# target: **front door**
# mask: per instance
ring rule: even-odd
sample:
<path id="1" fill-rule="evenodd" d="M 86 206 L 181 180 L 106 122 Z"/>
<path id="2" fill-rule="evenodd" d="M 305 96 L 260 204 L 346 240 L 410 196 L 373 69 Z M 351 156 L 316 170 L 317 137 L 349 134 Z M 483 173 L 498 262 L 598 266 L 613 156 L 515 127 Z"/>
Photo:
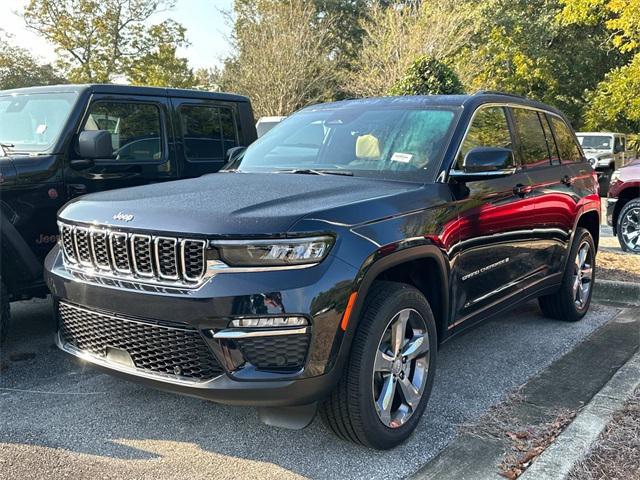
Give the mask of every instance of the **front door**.
<path id="1" fill-rule="evenodd" d="M 522 285 L 535 269 L 530 260 L 532 254 L 536 247 L 531 241 L 531 220 L 533 213 L 533 204 L 529 194 L 531 183 L 525 171 L 518 165 L 516 173 L 503 177 L 452 185 L 459 217 L 459 239 L 455 250 L 451 287 L 451 296 L 454 307 L 454 325 L 460 324 L 469 317 L 519 291 Z M 499 106 L 484 106 L 477 111 L 456 160 L 456 168 L 460 169 L 465 154 L 474 147 L 501 147 L 515 150 L 517 143 L 511 133 L 506 108 Z"/>
<path id="2" fill-rule="evenodd" d="M 112 95 L 93 95 L 87 113 L 82 121 L 79 131 L 98 130 L 107 130 L 111 136 L 113 152 L 109 158 L 92 159 L 95 165 L 85 169 L 73 167 L 73 160 L 79 157 L 73 144 L 65 170 L 65 183 L 70 198 L 87 193 L 146 184 L 154 182 L 176 179 L 178 174 L 172 131 L 167 99 L 163 97 Z"/>

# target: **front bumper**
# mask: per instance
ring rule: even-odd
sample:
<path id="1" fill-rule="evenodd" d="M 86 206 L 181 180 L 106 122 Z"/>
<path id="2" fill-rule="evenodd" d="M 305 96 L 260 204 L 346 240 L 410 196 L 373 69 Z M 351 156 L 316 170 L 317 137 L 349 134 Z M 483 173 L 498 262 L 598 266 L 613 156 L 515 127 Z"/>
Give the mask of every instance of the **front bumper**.
<path id="1" fill-rule="evenodd" d="M 59 331 L 55 340 L 62 350 L 115 375 L 160 389 L 229 404 L 275 407 L 307 404 L 325 398 L 339 378 L 338 360 L 346 355 L 339 323 L 357 272 L 353 267 L 332 256 L 317 266 L 302 270 L 217 275 L 197 290 L 161 287 L 87 276 L 79 272 L 67 269 L 57 246 L 45 262 L 45 278 L 57 304 L 69 305 L 116 319 L 140 319 L 140 323 L 181 327 L 197 333 L 221 367 L 219 375 L 194 381 L 179 374 L 182 367 L 178 364 L 177 375 L 172 375 L 171 368 L 161 373 L 143 368 L 133 363 L 114 361 L 114 357 L 96 354 L 71 342 Z M 251 356 L 241 349 L 238 339 L 215 338 L 217 333 L 229 330 L 229 322 L 238 317 L 304 316 L 310 325 L 302 329 L 309 337 L 303 364 L 293 369 L 258 367 L 250 362 Z M 124 345 L 114 345 L 116 352 Z M 254 347 L 264 351 L 264 344 Z M 281 342 L 279 348 L 289 348 Z"/>

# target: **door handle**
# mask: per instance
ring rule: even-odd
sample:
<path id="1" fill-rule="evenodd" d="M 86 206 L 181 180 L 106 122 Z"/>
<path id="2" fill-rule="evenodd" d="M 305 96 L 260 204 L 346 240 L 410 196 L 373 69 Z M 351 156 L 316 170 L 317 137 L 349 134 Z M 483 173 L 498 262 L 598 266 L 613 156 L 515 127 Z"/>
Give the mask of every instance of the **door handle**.
<path id="1" fill-rule="evenodd" d="M 513 187 L 513 193 L 518 196 L 523 197 L 525 196 L 532 191 L 532 187 L 529 185 L 517 184 L 517 185 Z"/>
<path id="2" fill-rule="evenodd" d="M 570 176 L 566 175 L 562 177 L 561 182 L 562 183 L 567 186 L 571 186 L 572 182 L 572 180 Z"/>

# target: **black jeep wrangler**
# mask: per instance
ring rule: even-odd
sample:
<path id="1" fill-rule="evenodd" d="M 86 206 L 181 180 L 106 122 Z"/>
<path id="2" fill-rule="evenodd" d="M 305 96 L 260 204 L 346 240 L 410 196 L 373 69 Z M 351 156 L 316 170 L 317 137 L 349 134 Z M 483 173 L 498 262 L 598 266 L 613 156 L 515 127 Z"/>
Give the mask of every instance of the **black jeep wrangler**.
<path id="1" fill-rule="evenodd" d="M 110 189 L 199 176 L 219 170 L 226 161 L 226 151 L 233 147 L 250 144 L 257 137 L 249 99 L 236 95 L 172 89 L 105 85 L 67 85 L 0 91 L 0 189 L 1 303 L 0 338 L 6 335 L 10 301 L 45 295 L 47 291 L 42 278 L 43 259 L 57 240 L 56 211 L 70 199 L 83 194 Z"/>
<path id="2" fill-rule="evenodd" d="M 59 214 L 61 242 L 46 259 L 46 279 L 54 297 L 58 323 L 57 344 L 65 351 L 114 374 L 158 388 L 230 404 L 258 406 L 266 423 L 302 427 L 312 419 L 318 404 L 325 423 L 342 438 L 376 448 L 391 448 L 406 439 L 420 420 L 434 381 L 438 345 L 479 321 L 537 297 L 545 315 L 565 321 L 579 321 L 588 311 L 593 287 L 600 217 L 597 180 L 563 114 L 546 105 L 507 95 L 479 95 L 366 99 L 309 107 L 289 117 L 230 161 L 224 172 L 189 180 L 93 194 L 71 202 Z"/>

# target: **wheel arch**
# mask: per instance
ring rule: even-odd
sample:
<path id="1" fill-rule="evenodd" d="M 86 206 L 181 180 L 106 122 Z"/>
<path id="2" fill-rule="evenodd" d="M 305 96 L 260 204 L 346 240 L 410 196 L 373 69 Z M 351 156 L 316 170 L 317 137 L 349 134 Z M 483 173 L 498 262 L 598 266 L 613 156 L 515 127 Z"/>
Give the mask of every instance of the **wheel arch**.
<path id="1" fill-rule="evenodd" d="M 619 192 L 617 196 L 618 200 L 616 203 L 612 216 L 612 221 L 611 221 L 614 233 L 617 233 L 617 222 L 620 214 L 625 205 L 630 201 L 637 198 L 640 198 L 640 185 L 630 185 Z"/>
<path id="2" fill-rule="evenodd" d="M 591 234 L 593 238 L 595 247 L 597 252 L 599 243 L 600 229 L 600 216 L 597 210 L 590 210 L 583 213 L 578 219 L 576 225 L 576 229 L 581 227 L 587 229 Z"/>
<path id="3" fill-rule="evenodd" d="M 369 266 L 363 272 L 357 286 L 357 298 L 350 315 L 347 333 L 353 336 L 368 293 L 374 282 L 378 280 L 394 281 L 409 284 L 418 289 L 428 300 L 435 318 L 438 337 L 438 342 L 442 342 L 446 335 L 449 316 L 449 263 L 441 250 L 433 245 L 422 245 L 395 252 L 375 260 L 369 260 Z"/>

